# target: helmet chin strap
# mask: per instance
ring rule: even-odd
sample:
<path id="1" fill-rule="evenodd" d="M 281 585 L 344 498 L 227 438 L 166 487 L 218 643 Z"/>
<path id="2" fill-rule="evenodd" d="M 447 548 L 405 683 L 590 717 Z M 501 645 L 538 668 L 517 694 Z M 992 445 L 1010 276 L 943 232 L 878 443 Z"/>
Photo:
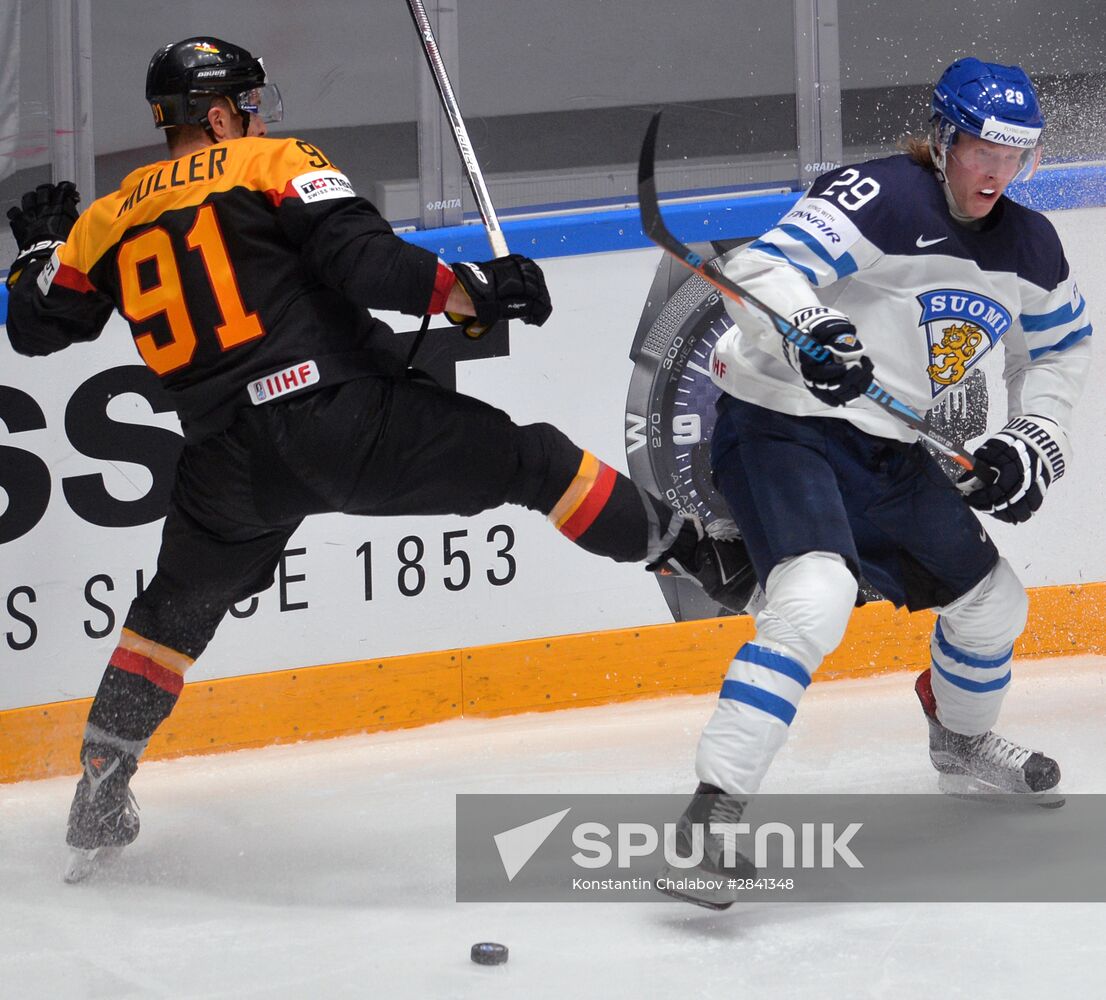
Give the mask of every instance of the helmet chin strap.
<path id="1" fill-rule="evenodd" d="M 981 224 L 982 220 L 971 217 L 964 213 L 957 204 L 955 197 L 943 173 L 941 177 L 942 188 L 950 213 L 955 220 L 963 225 L 973 228 L 978 228 Z"/>
<path id="2" fill-rule="evenodd" d="M 946 169 L 948 156 L 956 129 L 950 124 L 943 125 L 938 120 L 931 131 L 928 140 L 931 158 L 951 215 L 955 221 L 967 226 L 976 227 L 980 224 L 980 220 L 975 219 L 963 212 L 956 200 L 948 181 Z"/>
<path id="3" fill-rule="evenodd" d="M 245 111 L 238 107 L 236 102 L 234 102 L 234 110 L 238 112 L 242 125 L 242 131 L 243 137 L 247 136 L 249 132 L 250 122 L 250 113 Z"/>

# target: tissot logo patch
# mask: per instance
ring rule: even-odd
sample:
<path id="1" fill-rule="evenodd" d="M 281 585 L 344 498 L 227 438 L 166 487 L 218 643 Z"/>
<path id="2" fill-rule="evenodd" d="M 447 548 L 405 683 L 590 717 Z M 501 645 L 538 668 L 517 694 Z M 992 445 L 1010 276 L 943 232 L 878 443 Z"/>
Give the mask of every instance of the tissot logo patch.
<path id="1" fill-rule="evenodd" d="M 303 202 L 309 204 L 328 199 L 353 197 L 355 193 L 352 185 L 346 176 L 336 171 L 317 171 L 295 177 L 291 183 Z"/>
<path id="2" fill-rule="evenodd" d="M 980 294 L 960 289 L 938 289 L 916 296 L 923 309 L 918 324 L 925 328 L 929 347 L 929 363 L 927 373 L 930 379 L 932 396 L 936 396 L 944 389 L 961 381 L 967 373 L 1001 338 L 1011 326 L 1013 316 L 1000 302 Z"/>

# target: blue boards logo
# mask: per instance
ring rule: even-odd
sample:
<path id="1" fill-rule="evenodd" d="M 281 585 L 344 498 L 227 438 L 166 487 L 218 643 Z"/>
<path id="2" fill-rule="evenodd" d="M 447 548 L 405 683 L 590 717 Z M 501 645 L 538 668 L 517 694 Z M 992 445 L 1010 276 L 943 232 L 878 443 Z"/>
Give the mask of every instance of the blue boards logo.
<path id="1" fill-rule="evenodd" d="M 916 296 L 922 308 L 919 324 L 926 329 L 930 361 L 926 371 L 931 381 L 931 393 L 935 397 L 943 390 L 961 381 L 967 373 L 1001 338 L 1012 324 L 1011 312 L 994 299 L 962 289 L 937 289 Z"/>

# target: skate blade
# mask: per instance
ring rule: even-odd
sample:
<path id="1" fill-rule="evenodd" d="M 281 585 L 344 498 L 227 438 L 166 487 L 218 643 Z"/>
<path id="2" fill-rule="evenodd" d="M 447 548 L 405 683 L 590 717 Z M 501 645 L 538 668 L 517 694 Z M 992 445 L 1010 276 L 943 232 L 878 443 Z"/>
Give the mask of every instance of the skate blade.
<path id="1" fill-rule="evenodd" d="M 969 775 L 942 773 L 938 772 L 938 787 L 941 792 L 954 798 L 997 805 L 1018 807 L 1026 805 L 1032 805 L 1044 808 L 1060 808 L 1065 804 L 1066 798 L 1063 793 L 1052 790 L 1041 792 L 1009 792 Z"/>
<path id="2" fill-rule="evenodd" d="M 70 848 L 70 853 L 62 879 L 69 884 L 74 884 L 84 880 L 99 868 L 117 858 L 123 849 L 116 845 L 90 849 Z"/>
<path id="3" fill-rule="evenodd" d="M 666 866 L 657 876 L 654 885 L 657 891 L 675 899 L 715 911 L 721 911 L 730 907 L 735 901 L 733 892 L 725 888 L 726 879 L 721 876 L 700 872 L 696 869 L 673 869 Z M 704 882 L 718 882 L 718 888 L 691 889 L 683 887 L 681 883 L 697 878 Z"/>

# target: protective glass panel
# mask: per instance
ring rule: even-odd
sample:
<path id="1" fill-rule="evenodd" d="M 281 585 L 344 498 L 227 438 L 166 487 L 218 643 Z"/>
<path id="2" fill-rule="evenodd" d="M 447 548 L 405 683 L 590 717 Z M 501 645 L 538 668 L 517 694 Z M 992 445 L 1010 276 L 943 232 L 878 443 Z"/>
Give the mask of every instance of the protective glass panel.
<path id="1" fill-rule="evenodd" d="M 380 182 L 417 177 L 417 137 L 415 88 L 418 51 L 407 7 L 401 0 L 366 5 L 358 0 L 329 0 L 324 4 L 300 4 L 279 0 L 176 0 L 114 0 L 110 3 L 92 3 L 92 75 L 97 194 L 113 191 L 131 169 L 165 157 L 165 146 L 144 99 L 145 72 L 150 58 L 161 46 L 209 31 L 263 59 L 269 80 L 279 88 L 284 119 L 267 127 L 269 136 L 295 136 L 316 144 L 350 179 L 357 192 L 373 200 Z"/>
<path id="2" fill-rule="evenodd" d="M 1042 154 L 1045 164 L 1103 158 L 1100 123 L 1106 119 L 1106 10 L 1098 0 L 1063 0 L 1055 4 L 1013 4 L 1005 0 L 978 0 L 970 5 L 953 0 L 933 0 L 924 4 L 892 3 L 873 4 L 864 0 L 838 0 L 839 14 L 843 128 L 846 161 L 853 162 L 894 152 L 898 141 L 907 133 L 924 134 L 933 84 L 951 61 L 970 55 L 989 62 L 1021 66 L 1035 82 L 1046 122 Z"/>
<path id="3" fill-rule="evenodd" d="M 22 2 L 0 5 L 0 114 L 0 219 L 9 206 L 16 204 L 23 192 L 51 179 L 49 162 L 52 132 L 49 27 L 49 4 Z M 0 229 L 0 266 L 6 267 L 15 254 L 16 247 L 5 220 Z"/>
<path id="4" fill-rule="evenodd" d="M 658 145 L 658 187 L 663 195 L 697 195 L 794 186 L 797 178 L 793 5 L 740 0 L 722 5 L 712 0 L 644 4 L 636 0 L 609 0 L 600 4 L 551 4 L 544 0 L 468 0 L 459 4 L 459 78 L 454 84 L 476 153 L 499 214 L 626 205 L 636 201 L 636 166 L 642 140 L 652 111 L 665 107 Z M 466 214 L 475 207 L 466 196 Z"/>
<path id="5" fill-rule="evenodd" d="M 723 6 L 712 0 L 657 4 L 618 0 L 584 6 L 532 0 L 462 0 L 458 5 L 449 63 L 457 67 L 452 80 L 495 205 L 502 214 L 628 204 L 636 198 L 636 161 L 649 116 L 656 107 L 666 107 L 658 154 L 658 182 L 663 194 L 700 194 L 796 186 L 797 176 L 793 5 L 741 0 Z M 422 214 L 419 192 L 419 75 L 428 73 L 405 2 L 367 5 L 351 0 L 309 6 L 277 0 L 176 0 L 117 0 L 91 4 L 92 129 L 97 190 L 81 192 L 85 203 L 116 188 L 131 170 L 164 156 L 165 148 L 143 97 L 146 65 L 157 48 L 209 28 L 261 58 L 284 100 L 284 120 L 270 125 L 269 135 L 296 135 L 317 144 L 396 225 L 417 225 Z M 50 179 L 51 92 L 51 3 L 19 0 L 0 9 L 0 46 L 6 54 L 0 112 L 4 116 L 0 199 L 9 204 L 33 184 Z M 465 185 L 464 211 L 474 218 L 476 207 Z M 457 157 L 447 141 L 441 157 Z"/>

